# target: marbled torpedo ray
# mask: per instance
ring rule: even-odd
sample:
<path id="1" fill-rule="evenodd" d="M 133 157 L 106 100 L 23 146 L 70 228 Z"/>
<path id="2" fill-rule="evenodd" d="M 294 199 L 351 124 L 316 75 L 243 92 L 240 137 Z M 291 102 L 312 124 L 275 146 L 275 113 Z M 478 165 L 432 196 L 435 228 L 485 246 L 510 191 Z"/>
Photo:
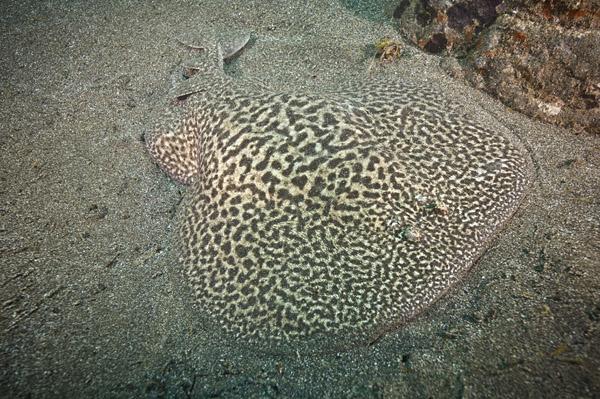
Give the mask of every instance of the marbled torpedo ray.
<path id="1" fill-rule="evenodd" d="M 228 78 L 217 63 L 193 69 L 197 73 L 176 91 L 177 101 L 145 137 L 151 157 L 173 180 L 190 186 L 178 215 L 182 263 L 201 307 L 227 332 L 244 340 L 280 345 L 305 343 L 336 349 L 366 343 L 423 311 L 462 278 L 515 211 L 532 179 L 530 160 L 507 137 L 448 107 L 446 102 L 433 88 L 405 81 L 359 82 L 329 93 L 274 93 Z"/>

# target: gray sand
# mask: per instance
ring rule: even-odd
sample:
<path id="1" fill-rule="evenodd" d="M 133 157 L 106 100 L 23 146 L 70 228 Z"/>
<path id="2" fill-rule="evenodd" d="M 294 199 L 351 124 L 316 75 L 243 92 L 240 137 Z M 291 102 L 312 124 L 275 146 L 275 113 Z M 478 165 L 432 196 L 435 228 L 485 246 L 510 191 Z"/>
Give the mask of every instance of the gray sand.
<path id="1" fill-rule="evenodd" d="M 327 1 L 193 2 L 27 2 L 21 5 L 0 3 L 1 50 L 0 163 L 0 391 L 7 397 L 333 397 L 337 398 L 454 397 L 600 397 L 600 136 L 580 135 L 531 120 L 503 107 L 500 103 L 449 78 L 439 66 L 441 60 L 408 47 L 399 62 L 380 69 L 368 58 L 376 40 L 386 36 L 400 40 L 393 26 L 379 16 L 396 2 Z M 537 168 L 537 182 L 512 222 L 460 286 L 410 324 L 389 333 L 369 347 L 361 347 L 338 354 L 282 356 L 232 346 L 206 327 L 174 260 L 172 222 L 184 189 L 168 179 L 148 158 L 141 137 L 168 99 L 171 75 L 178 63 L 195 55 L 176 39 L 201 44 L 209 32 L 227 41 L 251 31 L 256 41 L 229 67 L 232 74 L 278 89 L 293 87 L 313 89 L 372 74 L 384 80 L 400 76 L 429 82 L 470 113 L 480 114 L 490 126 L 506 125 L 531 153 Z"/>

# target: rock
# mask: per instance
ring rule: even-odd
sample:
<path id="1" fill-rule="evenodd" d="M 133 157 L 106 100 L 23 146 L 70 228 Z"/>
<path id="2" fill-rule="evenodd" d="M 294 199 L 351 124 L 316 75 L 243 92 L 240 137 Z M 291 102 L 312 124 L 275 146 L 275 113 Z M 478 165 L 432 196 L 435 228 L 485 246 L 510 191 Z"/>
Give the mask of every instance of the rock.
<path id="1" fill-rule="evenodd" d="M 536 118 L 566 127 L 575 131 L 585 130 L 600 134 L 600 42 L 600 0 L 548 0 L 541 2 L 521 0 L 462 0 L 458 1 L 424 0 L 400 0 L 392 15 L 398 20 L 399 28 L 410 40 L 424 51 L 455 59 L 459 62 L 463 77 L 475 87 L 482 88 L 498 98 L 508 106 Z M 444 68 L 454 77 L 460 76 L 455 64 L 444 61 Z"/>

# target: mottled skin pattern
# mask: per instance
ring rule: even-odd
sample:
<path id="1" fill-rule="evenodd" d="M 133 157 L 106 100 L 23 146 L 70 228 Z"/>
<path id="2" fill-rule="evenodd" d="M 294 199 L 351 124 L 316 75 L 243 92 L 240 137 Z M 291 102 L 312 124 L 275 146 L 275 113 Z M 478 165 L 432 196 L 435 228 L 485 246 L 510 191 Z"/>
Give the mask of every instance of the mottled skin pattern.
<path id="1" fill-rule="evenodd" d="M 180 259 L 202 308 L 227 332 L 244 340 L 279 344 L 305 341 L 318 345 L 324 338 L 333 349 L 365 343 L 422 312 L 459 280 L 482 253 L 519 204 L 530 182 L 530 161 L 507 138 L 450 109 L 433 89 L 404 81 L 351 83 L 335 92 L 315 94 L 273 93 L 229 79 L 216 68 L 195 75 L 181 92 L 198 91 L 180 105 L 175 105 L 146 137 L 150 155 L 172 179 L 190 186 L 179 214 L 179 232 L 182 248 Z"/>

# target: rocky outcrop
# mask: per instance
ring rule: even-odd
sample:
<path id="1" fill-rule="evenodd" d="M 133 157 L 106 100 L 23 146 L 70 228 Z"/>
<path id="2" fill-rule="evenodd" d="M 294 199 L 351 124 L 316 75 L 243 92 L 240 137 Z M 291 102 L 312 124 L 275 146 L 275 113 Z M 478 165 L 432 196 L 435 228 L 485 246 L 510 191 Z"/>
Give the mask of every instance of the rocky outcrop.
<path id="1" fill-rule="evenodd" d="M 393 12 L 393 17 L 397 19 L 399 28 L 410 40 L 427 52 L 450 57 L 443 62 L 449 73 L 493 94 L 508 106 L 534 117 L 578 131 L 585 130 L 600 134 L 600 0 L 547 0 L 542 2 L 522 0 L 469 0 L 452 1 L 430 0 L 401 0 Z"/>

